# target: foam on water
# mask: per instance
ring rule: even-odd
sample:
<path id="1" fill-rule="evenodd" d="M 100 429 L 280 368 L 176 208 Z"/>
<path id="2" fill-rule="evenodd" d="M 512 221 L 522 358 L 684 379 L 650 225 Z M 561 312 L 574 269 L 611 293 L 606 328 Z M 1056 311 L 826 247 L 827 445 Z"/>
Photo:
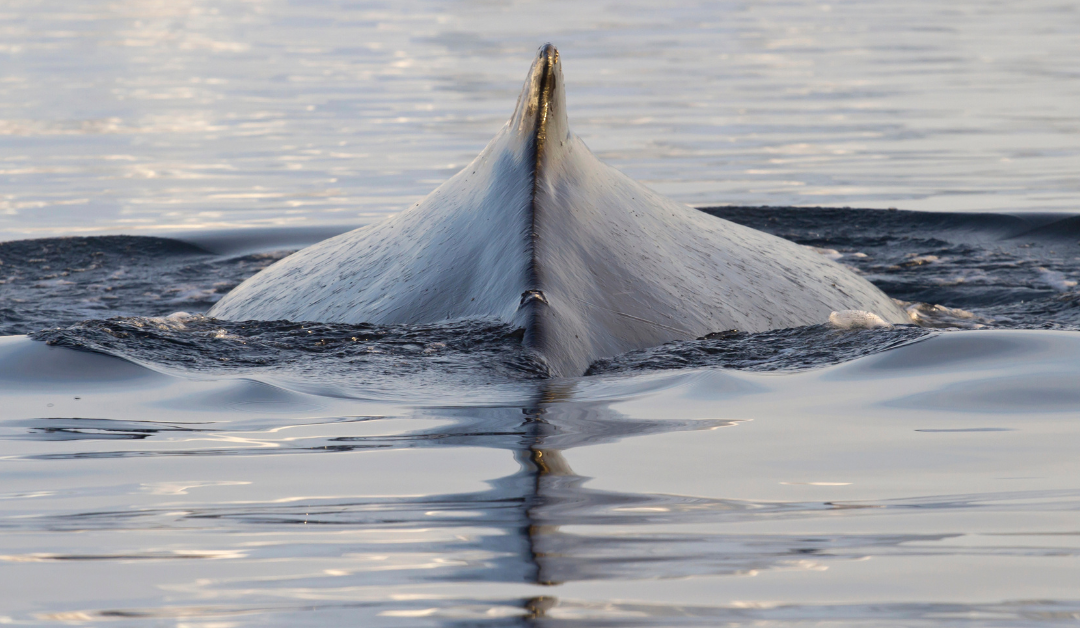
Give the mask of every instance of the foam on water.
<path id="1" fill-rule="evenodd" d="M 884 320 L 875 313 L 871 312 L 855 310 L 844 310 L 831 312 L 828 319 L 829 324 L 838 329 L 843 329 L 847 330 L 856 329 L 891 329 L 893 325 Z"/>

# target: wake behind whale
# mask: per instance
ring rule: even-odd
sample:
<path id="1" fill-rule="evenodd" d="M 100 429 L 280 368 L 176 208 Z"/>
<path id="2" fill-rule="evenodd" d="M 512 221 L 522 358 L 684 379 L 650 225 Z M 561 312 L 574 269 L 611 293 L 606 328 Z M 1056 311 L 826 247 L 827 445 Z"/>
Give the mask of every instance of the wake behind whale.
<path id="1" fill-rule="evenodd" d="M 510 121 L 472 163 L 415 206 L 385 222 L 331 238 L 289 256 L 237 286 L 207 313 L 216 318 L 389 324 L 433 322 L 446 319 L 492 318 L 524 329 L 523 343 L 542 357 L 554 376 L 576 376 L 599 358 L 730 329 L 755 332 L 824 322 L 833 310 L 869 310 L 894 323 L 909 322 L 905 312 L 872 284 L 812 251 L 788 241 L 708 215 L 658 195 L 597 160 L 568 126 L 561 66 L 557 50 L 550 43 L 539 50 Z"/>

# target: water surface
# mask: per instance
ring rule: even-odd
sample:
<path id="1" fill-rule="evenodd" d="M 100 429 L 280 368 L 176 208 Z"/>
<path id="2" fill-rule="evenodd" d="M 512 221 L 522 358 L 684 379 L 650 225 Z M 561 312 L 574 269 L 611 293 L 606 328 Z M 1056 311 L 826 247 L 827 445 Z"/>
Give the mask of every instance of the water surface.
<path id="1" fill-rule="evenodd" d="M 1080 615 L 1080 388 L 1080 234 L 1077 199 L 1080 8 L 1067 2 L 514 2 L 58 1 L 15 0 L 0 5 L 0 578 L 0 622 L 23 625 L 249 626 L 363 626 L 1075 625 Z M 810 247 L 863 275 L 907 306 L 913 324 L 889 329 L 838 329 L 826 323 L 753 335 L 731 331 L 600 360 L 581 378 L 551 379 L 520 345 L 520 331 L 485 320 L 394 326 L 218 321 L 201 315 L 238 282 L 302 246 L 402 210 L 468 163 L 506 120 L 536 46 L 550 39 L 562 52 L 572 126 L 602 159 L 669 196 Z"/>
<path id="2" fill-rule="evenodd" d="M 9 620 L 39 624 L 125 619 L 140 625 L 323 625 L 340 621 L 368 625 L 728 625 L 760 620 L 786 626 L 820 621 L 853 625 L 1048 624 L 1075 622 L 1080 547 L 1077 543 L 1078 475 L 1078 336 L 1062 331 L 959 331 L 825 369 L 780 376 L 714 369 L 520 383 L 478 407 L 445 391 L 431 399 L 419 388 L 410 404 L 311 391 L 278 379 L 175 377 L 110 358 L 13 337 L 0 344 L 6 407 L 2 429 L 4 474 L 3 603 Z"/>
<path id="3" fill-rule="evenodd" d="M 398 326 L 218 321 L 199 314 L 238 281 L 284 255 L 280 243 L 304 235 L 268 232 L 255 239 L 227 232 L 177 240 L 126 235 L 0 243 L 4 332 L 0 342 L 0 379 L 6 408 L 0 426 L 0 464 L 7 489 L 0 496 L 0 573 L 5 621 L 39 624 L 124 620 L 140 625 L 608 625 L 850 624 L 854 625 L 1051 624 L 1074 622 L 1077 615 L 1080 410 L 1075 218 L 825 209 L 726 207 L 709 211 L 791 238 L 859 271 L 906 303 L 914 324 L 888 329 L 841 330 L 827 324 L 755 334 L 731 331 L 600 360 L 585 378 L 553 379 L 521 346 L 521 331 L 484 319 Z"/>
<path id="4" fill-rule="evenodd" d="M 0 181 L 0 237 L 171 231 L 198 228 L 364 224 L 406 208 L 470 161 L 507 120 L 536 47 L 551 40 L 562 52 L 571 125 L 600 158 L 667 195 L 689 204 L 820 205 L 960 211 L 1076 211 L 1080 83 L 1075 61 L 1080 54 L 1080 6 L 1053 0 L 1014 2 L 641 2 L 604 3 L 467 0 L 432 2 L 130 0 L 12 0 L 0 7 Z"/>

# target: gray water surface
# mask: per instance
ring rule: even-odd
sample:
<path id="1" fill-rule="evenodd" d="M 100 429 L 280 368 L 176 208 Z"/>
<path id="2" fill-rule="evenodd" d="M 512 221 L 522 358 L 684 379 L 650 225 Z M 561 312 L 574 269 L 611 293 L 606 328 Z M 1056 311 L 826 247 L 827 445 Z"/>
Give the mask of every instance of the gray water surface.
<path id="1" fill-rule="evenodd" d="M 712 369 L 520 383 L 498 402 L 479 406 L 417 388 L 412 404 L 312 393 L 282 380 L 176 377 L 111 357 L 55 347 L 13 336 L 0 341 L 0 380 L 7 392 L 0 441 L 5 486 L 0 542 L 0 604 L 5 622 L 40 624 L 124 620 L 140 625 L 383 625 L 387 626 L 638 625 L 1000 625 L 1072 624 L 1080 611 L 1078 522 L 1080 337 L 1069 331 L 959 331 L 826 369 L 782 376 Z"/>
<path id="2" fill-rule="evenodd" d="M 507 120 L 536 46 L 552 40 L 562 52 L 571 125 L 600 158 L 674 199 L 692 204 L 821 205 L 961 211 L 1076 211 L 1080 157 L 1080 37 L 1080 5 L 1054 0 L 1015 2 L 591 2 L 423 1 L 392 2 L 144 0 L 12 0 L 0 5 L 0 238 L 123 232 L 162 235 L 179 229 L 366 224 L 409 206 L 470 161 Z"/>
<path id="3" fill-rule="evenodd" d="M 1076 626 L 1080 613 L 1080 220 L 1076 217 L 1080 163 L 1080 6 L 1073 2 L 537 2 L 485 1 L 7 0 L 0 5 L 0 341 L 0 624 L 219 627 L 247 626 Z M 893 329 L 842 330 L 823 324 L 762 334 L 725 333 L 601 360 L 582 378 L 551 379 L 522 353 L 516 330 L 478 320 L 390 327 L 216 321 L 200 315 L 235 284 L 305 244 L 403 210 L 470 161 L 507 119 L 535 48 L 546 40 L 561 48 L 572 126 L 601 158 L 668 196 L 816 249 L 861 274 L 907 306 L 914 324 Z"/>

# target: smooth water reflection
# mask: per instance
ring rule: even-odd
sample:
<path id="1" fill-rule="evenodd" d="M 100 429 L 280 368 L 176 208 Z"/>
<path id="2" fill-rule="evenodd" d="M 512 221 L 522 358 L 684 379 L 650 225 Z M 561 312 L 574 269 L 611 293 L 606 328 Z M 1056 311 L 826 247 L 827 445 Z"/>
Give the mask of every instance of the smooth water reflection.
<path id="1" fill-rule="evenodd" d="M 518 401 L 487 408 L 420 399 L 414 404 L 311 395 L 252 380 L 188 379 L 153 373 L 113 358 L 9 338 L 0 345 L 0 363 L 27 365 L 2 371 L 7 409 L 0 430 L 3 475 L 0 602 L 6 621 L 40 623 L 135 619 L 153 625 L 322 625 L 335 621 L 376 625 L 725 625 L 752 621 L 925 624 L 998 621 L 1011 625 L 1076 621 L 1080 559 L 1077 402 L 1040 406 L 1046 391 L 1029 389 L 1029 408 L 985 413 L 950 405 L 941 391 L 975 391 L 1018 369 L 1052 383 L 1080 375 L 1080 343 L 1068 332 L 955 332 L 820 371 L 770 376 L 718 370 L 522 383 Z M 1059 401 L 1077 393 L 1063 382 L 1056 389 Z"/>
<path id="2" fill-rule="evenodd" d="M 1022 2 L 662 2 L 601 3 L 497 1 L 317 2 L 17 0 L 0 8 L 0 179 L 0 238 L 82 233 L 153 233 L 234 226 L 358 225 L 404 209 L 469 162 L 507 119 L 536 46 L 553 40 L 563 53 L 572 126 L 601 158 L 667 195 L 690 204 L 899 206 L 908 209 L 1002 211 L 1076 211 L 1080 78 L 1076 70 L 1080 10 L 1074 3 L 1037 0 Z"/>

